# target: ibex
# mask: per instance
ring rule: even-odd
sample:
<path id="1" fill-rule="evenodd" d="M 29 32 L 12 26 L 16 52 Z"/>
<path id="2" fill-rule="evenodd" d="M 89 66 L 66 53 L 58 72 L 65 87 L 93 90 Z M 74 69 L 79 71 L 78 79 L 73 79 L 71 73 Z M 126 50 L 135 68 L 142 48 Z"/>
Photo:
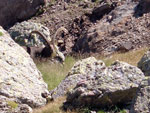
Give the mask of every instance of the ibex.
<path id="1" fill-rule="evenodd" d="M 35 30 L 30 33 L 30 37 L 33 33 L 40 35 L 46 43 L 46 46 L 44 47 L 26 47 L 26 48 L 24 47 L 29 54 L 30 54 L 33 59 L 36 57 L 40 57 L 45 58 L 50 57 L 54 58 L 55 57 L 59 57 L 62 62 L 64 62 L 65 58 L 62 52 L 60 52 L 56 43 L 55 39 L 57 35 L 60 31 L 65 31 L 63 32 L 68 33 L 67 29 L 63 27 L 60 27 L 56 32 L 53 38 L 52 37 L 52 41 L 48 41 L 48 39 L 40 32 Z"/>

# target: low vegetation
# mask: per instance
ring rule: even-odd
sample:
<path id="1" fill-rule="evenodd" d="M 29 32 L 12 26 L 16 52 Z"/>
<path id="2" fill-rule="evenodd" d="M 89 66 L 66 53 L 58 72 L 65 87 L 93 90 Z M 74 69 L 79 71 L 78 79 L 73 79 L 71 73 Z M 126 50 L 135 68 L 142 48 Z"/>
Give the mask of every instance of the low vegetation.
<path id="1" fill-rule="evenodd" d="M 3 36 L 3 34 L 4 33 L 0 32 L 0 36 Z"/>
<path id="2" fill-rule="evenodd" d="M 148 49 L 149 48 L 142 48 L 142 49 L 130 51 L 131 52 L 122 53 L 118 53 L 114 54 L 111 56 L 104 58 L 106 57 L 102 57 L 100 56 L 96 58 L 101 59 L 105 62 L 106 66 L 108 66 L 112 64 L 113 62 L 117 60 L 126 62 L 132 65 L 137 66 L 137 64 L 141 58 Z"/>
<path id="3" fill-rule="evenodd" d="M 34 113 L 78 113 L 80 112 L 70 111 L 63 111 L 61 107 L 62 107 L 62 103 L 65 101 L 65 97 L 61 97 L 63 98 L 60 98 L 56 100 L 55 101 L 48 104 L 42 108 L 41 108 L 34 110 Z"/>
<path id="4" fill-rule="evenodd" d="M 16 102 L 12 101 L 7 101 L 8 105 L 9 106 L 13 109 L 17 108 L 18 106 L 18 104 Z"/>
<path id="5" fill-rule="evenodd" d="M 71 57 L 67 57 L 64 65 L 56 64 L 43 63 L 41 64 L 38 63 L 37 66 L 39 70 L 40 70 L 43 75 L 43 77 L 45 81 L 48 85 L 49 90 L 51 90 L 55 88 L 61 81 L 63 79 L 64 79 L 68 72 L 76 61 L 78 61 Z M 136 66 L 138 62 L 144 54 L 148 49 L 149 48 L 145 48 L 137 50 L 136 50 L 125 53 L 117 53 L 111 56 L 107 57 L 97 56 L 97 59 L 99 59 L 103 60 L 106 64 L 107 66 L 112 65 L 110 64 L 116 60 L 118 60 L 123 61 Z M 91 111 L 88 108 L 86 109 L 81 110 L 77 111 L 66 111 L 66 112 L 61 109 L 62 105 L 65 100 L 65 97 L 64 97 L 57 99 L 57 100 L 46 105 L 45 107 L 34 110 L 34 113 L 80 113 L 87 113 Z M 119 113 L 126 113 L 126 111 L 124 110 L 120 110 Z M 101 110 L 99 110 L 98 113 L 105 113 L 105 111 Z"/>
<path id="6" fill-rule="evenodd" d="M 71 68 L 74 64 L 76 60 L 75 59 L 71 57 L 67 57 L 65 61 L 64 66 L 63 64 L 55 63 L 46 62 L 44 63 L 37 63 L 37 66 L 38 68 L 41 72 L 43 76 L 44 81 L 45 81 L 48 85 L 49 90 L 51 90 L 55 88 L 60 83 L 62 79 L 64 79 L 67 74 Z"/>

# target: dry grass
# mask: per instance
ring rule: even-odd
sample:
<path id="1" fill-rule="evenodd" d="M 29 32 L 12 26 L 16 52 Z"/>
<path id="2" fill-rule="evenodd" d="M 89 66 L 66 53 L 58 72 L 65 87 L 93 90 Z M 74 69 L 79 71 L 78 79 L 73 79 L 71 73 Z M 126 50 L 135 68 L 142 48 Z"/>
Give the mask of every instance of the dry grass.
<path id="1" fill-rule="evenodd" d="M 67 74 L 68 72 L 76 61 L 76 60 L 71 57 L 67 57 L 69 58 L 66 58 L 65 64 L 66 65 L 62 66 L 58 64 L 50 64 L 46 63 L 38 64 L 37 65 L 40 71 L 42 72 L 44 80 L 48 84 L 49 90 L 54 89 L 61 81 Z M 118 60 L 123 61 L 136 66 L 138 62 L 144 54 L 148 49 L 149 48 L 145 48 L 134 51 L 132 51 L 125 53 L 117 53 L 111 56 L 106 58 L 100 56 L 96 58 L 99 59 L 103 60 L 106 64 L 107 66 L 112 65 L 110 64 L 116 60 Z M 61 105 L 62 107 L 64 100 L 65 102 L 65 97 L 63 97 L 56 100 L 57 101 L 52 102 L 41 108 L 34 110 L 34 113 L 80 113 L 76 111 L 72 112 L 68 111 L 66 112 L 61 109 Z"/>
<path id="2" fill-rule="evenodd" d="M 65 61 L 65 64 L 64 65 L 57 63 L 54 64 L 46 62 L 44 63 L 37 63 L 37 66 L 41 73 L 42 73 L 44 81 L 48 84 L 48 89 L 51 90 L 55 88 L 60 83 L 62 79 L 64 79 L 68 72 L 74 64 L 75 63 L 75 59 L 71 57 L 67 57 Z"/>
<path id="3" fill-rule="evenodd" d="M 79 112 L 71 111 L 63 111 L 61 108 L 63 104 L 64 100 L 65 102 L 65 97 L 62 97 L 58 99 L 53 102 L 52 102 L 41 108 L 33 110 L 33 113 L 77 113 Z"/>
<path id="4" fill-rule="evenodd" d="M 96 57 L 99 59 L 103 60 L 107 66 L 111 65 L 112 63 L 113 62 L 117 60 L 126 62 L 132 65 L 137 66 L 137 64 L 141 58 L 148 49 L 149 48 L 142 48 L 142 49 L 130 51 L 131 52 L 121 53 L 117 53 L 111 56 L 106 58 L 104 57 Z"/>

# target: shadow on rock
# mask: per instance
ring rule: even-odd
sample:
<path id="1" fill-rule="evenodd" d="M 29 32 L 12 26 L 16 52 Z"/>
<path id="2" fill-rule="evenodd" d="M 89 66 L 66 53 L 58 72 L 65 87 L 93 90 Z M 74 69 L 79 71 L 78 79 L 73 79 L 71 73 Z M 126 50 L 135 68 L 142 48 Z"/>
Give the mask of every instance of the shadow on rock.
<path id="1" fill-rule="evenodd" d="M 140 0 L 139 4 L 135 7 L 135 11 L 134 16 L 138 18 L 139 17 L 143 16 L 143 14 L 148 13 L 150 12 L 150 6 L 149 8 L 150 4 L 150 1 L 148 0 Z"/>

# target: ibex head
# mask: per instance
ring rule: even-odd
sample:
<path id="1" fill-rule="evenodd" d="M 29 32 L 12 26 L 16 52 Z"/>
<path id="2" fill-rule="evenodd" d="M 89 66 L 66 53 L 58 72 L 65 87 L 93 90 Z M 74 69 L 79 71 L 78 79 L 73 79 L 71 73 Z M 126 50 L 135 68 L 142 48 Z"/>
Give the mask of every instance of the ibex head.
<path id="1" fill-rule="evenodd" d="M 33 33 L 35 33 L 41 36 L 47 44 L 47 45 L 50 51 L 51 48 L 53 51 L 52 55 L 50 56 L 55 57 L 59 57 L 63 63 L 65 59 L 65 57 L 62 52 L 60 52 L 58 47 L 57 44 L 58 42 L 55 41 L 57 34 L 61 32 L 62 31 L 66 33 L 68 33 L 68 30 L 66 28 L 62 27 L 61 27 L 58 29 L 57 30 L 54 36 L 50 42 L 41 32 L 37 31 L 36 30 L 31 32 L 30 35 Z"/>

